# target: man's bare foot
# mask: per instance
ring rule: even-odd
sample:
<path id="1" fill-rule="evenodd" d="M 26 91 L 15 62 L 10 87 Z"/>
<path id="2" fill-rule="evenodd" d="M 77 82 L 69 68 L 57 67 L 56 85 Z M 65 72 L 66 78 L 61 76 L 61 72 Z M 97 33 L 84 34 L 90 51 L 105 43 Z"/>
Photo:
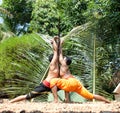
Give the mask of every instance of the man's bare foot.
<path id="1" fill-rule="evenodd" d="M 54 103 L 58 103 L 58 101 L 54 101 Z"/>
<path id="2" fill-rule="evenodd" d="M 104 102 L 106 103 L 112 103 L 108 100 L 106 101 Z"/>

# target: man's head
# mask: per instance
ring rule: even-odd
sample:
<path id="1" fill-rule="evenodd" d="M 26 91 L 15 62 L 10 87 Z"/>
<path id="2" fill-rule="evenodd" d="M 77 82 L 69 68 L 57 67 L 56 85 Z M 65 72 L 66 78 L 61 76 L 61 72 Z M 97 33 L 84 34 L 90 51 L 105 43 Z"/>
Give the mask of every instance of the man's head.
<path id="1" fill-rule="evenodd" d="M 66 56 L 64 59 L 66 60 L 66 64 L 69 65 L 72 63 L 72 59 L 71 58 Z"/>

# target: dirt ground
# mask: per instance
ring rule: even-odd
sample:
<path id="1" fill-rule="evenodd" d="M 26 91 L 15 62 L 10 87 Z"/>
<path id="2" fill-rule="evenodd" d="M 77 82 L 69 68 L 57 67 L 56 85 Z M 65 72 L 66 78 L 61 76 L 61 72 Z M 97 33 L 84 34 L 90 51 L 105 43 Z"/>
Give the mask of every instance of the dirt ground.
<path id="1" fill-rule="evenodd" d="M 33 102 L 25 101 L 14 103 L 9 103 L 9 101 L 7 100 L 3 100 L 5 101 L 0 102 L 0 113 L 120 113 L 120 102 L 112 102 L 109 104 L 102 102 L 94 102 L 78 103 L 55 103 L 49 102 L 51 103 L 45 102 Z"/>

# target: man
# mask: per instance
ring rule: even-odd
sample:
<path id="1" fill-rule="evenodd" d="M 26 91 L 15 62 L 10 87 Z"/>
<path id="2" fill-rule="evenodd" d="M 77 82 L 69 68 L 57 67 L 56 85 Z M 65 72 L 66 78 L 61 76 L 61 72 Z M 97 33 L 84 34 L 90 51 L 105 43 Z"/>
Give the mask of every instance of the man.
<path id="1" fill-rule="evenodd" d="M 63 78 L 53 78 L 50 82 L 50 87 L 52 91 L 54 98 L 54 102 L 58 102 L 57 89 L 58 88 L 65 91 L 66 96 L 65 98 L 66 102 L 70 102 L 69 101 L 68 93 L 71 92 L 75 92 L 87 99 L 92 100 L 94 99 L 106 102 L 106 103 L 110 103 L 110 101 L 106 99 L 102 96 L 98 95 L 95 95 L 91 93 L 81 84 L 79 80 L 78 80 L 70 73 L 69 66 L 71 63 L 71 59 L 67 57 L 63 57 L 62 49 L 61 44 L 62 46 L 63 41 L 61 41 L 60 46 L 60 52 L 59 61 L 61 65 L 60 68 L 60 76 Z"/>
<path id="2" fill-rule="evenodd" d="M 53 47 L 53 52 L 54 54 L 49 57 L 50 65 L 48 75 L 45 80 L 41 83 L 40 84 L 40 85 L 35 88 L 34 91 L 33 91 L 28 94 L 19 96 L 11 100 L 10 103 L 12 103 L 28 99 L 28 100 L 35 97 L 40 95 L 40 93 L 45 92 L 51 91 L 50 86 L 50 80 L 54 78 L 56 78 L 60 75 L 58 75 L 59 70 L 58 63 L 58 44 L 57 43 L 59 39 L 57 38 L 59 37 L 54 37 L 54 38 L 51 43 Z"/>

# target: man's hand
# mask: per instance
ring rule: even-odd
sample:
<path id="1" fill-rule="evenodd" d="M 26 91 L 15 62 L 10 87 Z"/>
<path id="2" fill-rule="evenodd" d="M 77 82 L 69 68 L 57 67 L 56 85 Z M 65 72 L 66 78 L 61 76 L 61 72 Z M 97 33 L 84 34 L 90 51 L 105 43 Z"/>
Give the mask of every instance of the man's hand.
<path id="1" fill-rule="evenodd" d="M 55 36 L 54 39 L 56 43 L 59 43 L 60 39 L 58 36 Z"/>

